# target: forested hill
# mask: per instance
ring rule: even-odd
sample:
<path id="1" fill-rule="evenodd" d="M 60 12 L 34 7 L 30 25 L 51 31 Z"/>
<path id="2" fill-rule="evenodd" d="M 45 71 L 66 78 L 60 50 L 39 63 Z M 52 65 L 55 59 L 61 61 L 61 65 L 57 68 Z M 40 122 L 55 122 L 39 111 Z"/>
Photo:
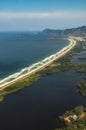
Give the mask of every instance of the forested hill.
<path id="1" fill-rule="evenodd" d="M 59 36 L 71 36 L 69 35 L 76 36 L 81 36 L 86 37 L 86 26 L 82 26 L 82 27 L 73 28 L 69 29 L 59 30 L 47 29 L 43 30 L 43 32 L 41 33 L 47 34 Z"/>

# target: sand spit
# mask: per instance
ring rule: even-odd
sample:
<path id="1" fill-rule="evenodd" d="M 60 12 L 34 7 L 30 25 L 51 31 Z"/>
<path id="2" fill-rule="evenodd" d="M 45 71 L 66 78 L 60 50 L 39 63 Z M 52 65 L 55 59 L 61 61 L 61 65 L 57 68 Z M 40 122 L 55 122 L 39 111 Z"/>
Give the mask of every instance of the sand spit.
<path id="1" fill-rule="evenodd" d="M 11 85 L 12 85 L 20 80 L 22 80 L 32 75 L 33 74 L 34 74 L 39 71 L 43 69 L 47 66 L 49 65 L 54 61 L 62 57 L 67 53 L 72 50 L 75 46 L 77 42 L 76 43 L 77 39 L 73 37 L 69 37 L 69 39 L 68 39 L 70 42 L 70 44 L 62 49 L 58 52 L 52 55 L 47 58 L 46 57 L 43 61 L 42 59 L 42 63 L 40 62 L 36 63 L 36 65 L 33 69 L 29 71 L 24 74 L 24 72 L 22 75 L 18 75 L 18 77 L 13 78 L 15 79 L 11 78 L 10 82 L 9 80 L 5 81 L 6 79 L 3 80 L 3 83 L 1 80 L 0 85 L 0 90 L 4 90 L 3 89 L 10 86 Z M 79 42 L 79 39 L 78 40 Z"/>

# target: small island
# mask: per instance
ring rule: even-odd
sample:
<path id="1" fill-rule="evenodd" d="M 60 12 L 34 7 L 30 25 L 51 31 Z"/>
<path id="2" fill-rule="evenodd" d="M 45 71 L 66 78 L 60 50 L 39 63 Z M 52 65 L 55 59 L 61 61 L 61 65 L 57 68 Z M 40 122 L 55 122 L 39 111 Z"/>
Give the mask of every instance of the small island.
<path id="1" fill-rule="evenodd" d="M 57 130 L 85 130 L 86 128 L 86 108 L 82 106 L 77 106 L 79 107 L 75 107 L 75 109 L 68 111 L 64 112 L 66 113 L 64 114 L 63 115 L 59 117 L 62 122 L 64 123 L 64 127 L 60 129 L 54 129 Z"/>

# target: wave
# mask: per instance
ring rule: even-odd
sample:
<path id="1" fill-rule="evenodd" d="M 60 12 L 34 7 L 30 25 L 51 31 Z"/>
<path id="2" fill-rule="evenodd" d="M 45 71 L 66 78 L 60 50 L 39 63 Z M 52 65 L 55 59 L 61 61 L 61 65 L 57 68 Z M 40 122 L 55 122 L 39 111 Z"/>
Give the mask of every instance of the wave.
<path id="1" fill-rule="evenodd" d="M 52 60 L 57 56 L 67 49 L 71 46 L 72 42 L 70 40 L 70 44 L 59 51 L 54 54 L 51 55 L 47 57 L 42 60 L 40 60 L 40 61 L 29 66 L 20 70 L 20 71 L 10 75 L 9 76 L 5 78 L 0 80 L 0 84 L 2 84 L 13 80 L 14 79 L 19 77 L 19 76 L 27 74 L 27 73 L 32 71 L 33 70 L 34 70 L 38 67 L 44 64 L 45 63 L 46 63 L 51 60 Z"/>

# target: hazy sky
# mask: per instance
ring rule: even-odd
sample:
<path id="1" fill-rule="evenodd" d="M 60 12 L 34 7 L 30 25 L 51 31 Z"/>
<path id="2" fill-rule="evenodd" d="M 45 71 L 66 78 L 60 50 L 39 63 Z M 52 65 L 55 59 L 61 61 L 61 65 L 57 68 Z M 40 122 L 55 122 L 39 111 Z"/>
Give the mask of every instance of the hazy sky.
<path id="1" fill-rule="evenodd" d="M 46 28 L 56 29 L 60 29 L 67 28 L 76 27 L 86 25 L 86 0 L 0 0 L 0 31 L 20 31 L 37 30 L 42 30 Z"/>

